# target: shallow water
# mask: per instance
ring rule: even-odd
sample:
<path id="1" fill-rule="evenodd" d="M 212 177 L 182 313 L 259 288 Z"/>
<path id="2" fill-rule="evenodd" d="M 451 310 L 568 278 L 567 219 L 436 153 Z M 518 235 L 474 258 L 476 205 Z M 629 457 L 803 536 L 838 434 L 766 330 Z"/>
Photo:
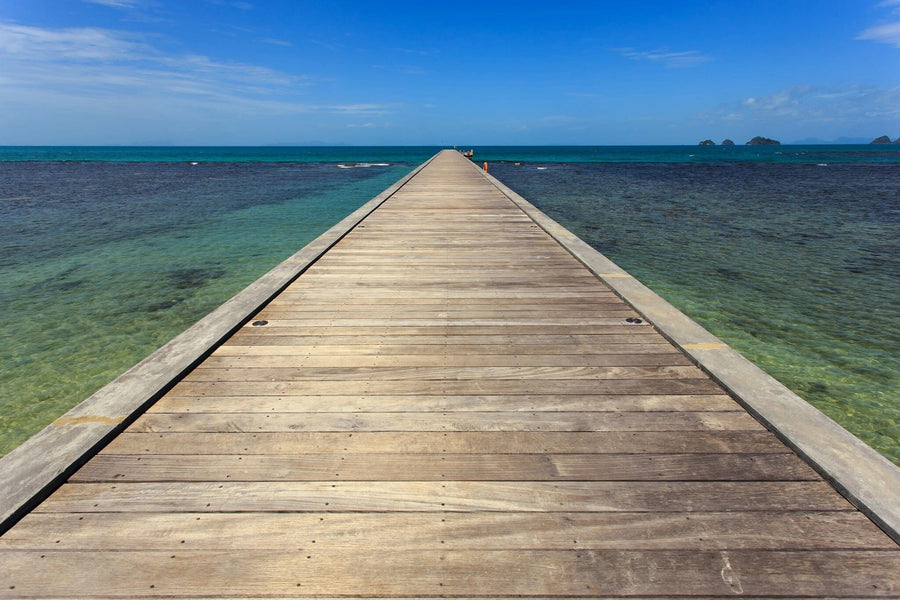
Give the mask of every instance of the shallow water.
<path id="1" fill-rule="evenodd" d="M 900 347 L 898 294 L 900 279 L 900 148 L 838 147 L 476 148 L 476 163 L 488 160 L 495 175 L 850 430 L 900 465 Z M 144 357 L 432 155 L 435 148 L 0 148 L 0 454 L 4 453 Z"/>
<path id="2" fill-rule="evenodd" d="M 365 169 L 340 169 L 333 163 L 225 163 L 192 165 L 188 163 L 110 163 L 104 162 L 0 163 L 0 372 L 0 454 L 6 453 L 42 427 L 117 376 L 411 170 L 411 164 Z"/>

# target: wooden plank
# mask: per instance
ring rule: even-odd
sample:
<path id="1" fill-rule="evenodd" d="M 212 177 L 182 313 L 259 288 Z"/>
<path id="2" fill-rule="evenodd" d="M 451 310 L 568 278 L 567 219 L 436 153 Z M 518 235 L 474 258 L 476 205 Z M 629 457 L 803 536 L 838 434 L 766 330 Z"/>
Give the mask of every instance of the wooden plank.
<path id="1" fill-rule="evenodd" d="M 637 315 L 633 309 L 625 306 L 607 308 L 549 311 L 536 309 L 522 310 L 509 310 L 469 309 L 442 307 L 423 309 L 409 309 L 399 308 L 395 310 L 368 310 L 353 309 L 320 311 L 304 310 L 299 311 L 276 307 L 267 307 L 258 317 L 273 320 L 317 321 L 324 320 L 368 320 L 379 321 L 387 317 L 406 320 L 413 318 L 420 320 L 433 320 L 438 319 L 465 322 L 480 320 L 495 320 L 514 323 L 524 321 L 539 323 L 548 319 L 563 324 L 572 324 L 576 319 L 589 325 L 597 319 L 614 319 L 619 320 Z"/>
<path id="2" fill-rule="evenodd" d="M 650 354 L 564 354 L 542 355 L 488 354 L 469 355 L 465 354 L 397 354 L 389 355 L 373 354 L 329 355 L 316 352 L 305 354 L 264 354 L 255 352 L 247 355 L 227 354 L 215 354 L 204 360 L 203 369 L 260 369 L 268 372 L 272 369 L 296 368 L 313 369 L 376 369 L 422 367 L 479 367 L 643 367 L 692 366 L 691 362 L 681 353 Z M 691 368 L 690 374 L 696 377 L 699 373 Z M 426 376 L 429 371 L 421 371 Z"/>
<path id="3" fill-rule="evenodd" d="M 183 381 L 192 383 L 207 382 L 251 382 L 356 381 L 378 380 L 384 382 L 411 380 L 418 382 L 449 380 L 517 380 L 538 379 L 544 381 L 566 380 L 628 380 L 659 379 L 667 381 L 702 379 L 702 372 L 693 366 L 631 367 L 492 367 L 457 367 L 451 366 L 419 367 L 305 367 L 217 368 L 203 364 L 194 369 Z"/>
<path id="4" fill-rule="evenodd" d="M 70 482 L 242 481 L 624 481 L 815 481 L 819 476 L 793 454 L 584 454 L 349 454 L 308 454 L 299 456 L 246 454 L 242 455 L 117 455 L 105 453 L 96 457 L 71 477 Z"/>
<path id="5" fill-rule="evenodd" d="M 336 551 L 301 548 L 293 552 L 267 551 L 222 552 L 218 551 L 131 551 L 104 553 L 85 551 L 6 551 L 0 569 L 5 597 L 53 596 L 64 593 L 93 594 L 102 589 L 106 595 L 127 596 L 138 590 L 153 596 L 197 596 L 214 589 L 228 590 L 231 596 L 262 594 L 289 595 L 368 595 L 427 596 L 438 595 L 481 596 L 505 594 L 594 596 L 647 594 L 845 596 L 866 587 L 873 595 L 892 596 L 900 584 L 900 553 L 893 551 L 755 551 L 739 550 L 717 551 L 523 550 L 519 551 L 349 550 Z M 84 569 L 84 565 L 102 563 L 103 569 Z M 384 577 L 385 565 L 390 565 L 391 577 Z M 43 569 L 27 568 L 37 562 Z"/>
<path id="6" fill-rule="evenodd" d="M 353 412 L 357 413 L 378 412 L 504 412 L 514 411 L 558 412 L 741 411 L 739 405 L 726 395 L 572 395 L 553 397 L 542 395 L 497 395 L 343 396 L 339 395 L 321 396 L 178 396 L 170 394 L 159 400 L 148 412 L 153 413 L 228 413 Z"/>
<path id="7" fill-rule="evenodd" d="M 656 550 L 663 549 L 724 550 L 747 549 L 892 549 L 896 546 L 862 515 L 853 511 L 787 512 L 755 512 L 715 513 L 523 513 L 519 512 L 341 513 L 46 513 L 29 515 L 10 535 L 0 538 L 0 550 L 277 550 L 295 550 L 299 547 L 365 549 L 452 550 L 587 549 Z"/>
<path id="8" fill-rule="evenodd" d="M 664 348 L 668 352 L 672 346 L 647 328 L 637 329 L 635 335 L 615 333 L 586 335 L 570 334 L 542 335 L 518 334 L 470 335 L 450 334 L 442 335 L 389 333 L 363 334 L 354 335 L 352 331 L 333 330 L 331 335 L 312 332 L 302 332 L 291 334 L 283 328 L 263 335 L 258 327 L 249 326 L 233 335 L 230 345 L 218 347 L 217 353 L 222 354 L 238 352 L 237 348 L 260 347 L 260 352 L 270 351 L 274 354 L 280 352 L 274 347 L 279 346 L 314 347 L 318 353 L 328 354 L 332 347 L 369 346 L 383 347 L 387 353 L 393 348 L 400 350 L 407 348 L 417 349 L 423 346 L 445 346 L 446 353 L 453 353 L 459 345 L 477 351 L 477 346 L 487 346 L 486 353 L 496 352 L 493 348 L 501 347 L 516 354 L 532 353 L 528 350 L 534 347 L 534 352 L 541 353 L 542 347 L 570 348 L 574 351 L 587 350 L 595 352 L 615 352 L 615 348 Z"/>
<path id="9" fill-rule="evenodd" d="M 363 511 L 417 512 L 448 511 L 581 512 L 709 512 L 855 510 L 825 482 L 586 482 L 582 481 L 526 482 L 378 482 L 376 486 L 366 482 L 226 482 L 85 483 L 65 485 L 34 510 L 38 513 L 77 512 L 329 512 Z"/>
<path id="10" fill-rule="evenodd" d="M 184 380 L 173 387 L 172 393 L 183 396 L 233 396 L 294 395 L 464 395 L 472 394 L 505 395 L 532 395 L 541 394 L 574 395 L 597 394 L 654 395 L 659 394 L 686 395 L 697 394 L 722 394 L 721 388 L 707 378 L 687 379 L 486 379 L 385 380 L 358 378 L 333 381 L 308 379 L 295 381 L 266 380 L 250 381 L 228 381 Z"/>
<path id="11" fill-rule="evenodd" d="M 441 324 L 428 326 L 420 325 L 403 325 L 399 324 L 375 326 L 319 325 L 300 325 L 294 321 L 271 321 L 263 328 L 254 326 L 248 322 L 235 337 L 236 341 L 241 333 L 259 335 L 264 328 L 271 335 L 312 336 L 402 336 L 413 337 L 423 336 L 432 337 L 446 335 L 452 339 L 471 336 L 481 339 L 490 339 L 496 337 L 514 337 L 524 341 L 528 339 L 537 340 L 546 335 L 569 337 L 570 336 L 603 336 L 607 335 L 628 336 L 643 336 L 636 339 L 655 338 L 659 335 L 648 325 L 631 325 L 623 321 L 604 325 L 520 325 L 512 326 L 492 325 L 474 326 Z"/>
<path id="12" fill-rule="evenodd" d="M 634 432 L 445 432 L 436 435 L 432 432 L 260 432 L 254 433 L 232 432 L 182 432 L 148 433 L 129 430 L 117 437 L 103 452 L 117 454 L 182 454 L 188 449 L 193 455 L 258 453 L 267 455 L 325 453 L 345 455 L 352 453 L 524 453 L 536 451 L 559 454 L 584 452 L 586 448 L 595 453 L 733 453 L 784 453 L 785 446 L 766 431 L 680 431 L 674 436 L 671 431 L 657 432 L 638 431 Z"/>
<path id="13" fill-rule="evenodd" d="M 534 344 L 503 345 L 499 344 L 479 343 L 475 340 L 470 343 L 441 342 L 439 337 L 432 342 L 417 340 L 408 344 L 390 343 L 379 343 L 379 337 L 346 336 L 341 339 L 318 338 L 321 343 L 293 344 L 287 336 L 270 336 L 265 338 L 257 337 L 252 340 L 243 337 L 239 343 L 234 343 L 218 348 L 211 357 L 240 356 L 313 356 L 319 357 L 340 356 L 406 356 L 437 355 L 442 357 L 480 355 L 499 357 L 503 356 L 522 357 L 526 355 L 539 355 L 544 357 L 588 355 L 592 356 L 611 355 L 638 355 L 649 354 L 664 355 L 669 358 L 684 357 L 681 353 L 673 352 L 671 346 L 663 343 L 615 343 L 590 345 Z M 272 337 L 277 337 L 276 343 L 272 343 Z M 347 343 L 339 343 L 343 339 Z"/>
<path id="14" fill-rule="evenodd" d="M 519 412 L 391 413 L 230 413 L 225 414 L 161 413 L 149 413 L 142 416 L 128 430 L 142 432 L 277 432 L 300 431 L 339 432 L 372 431 L 420 431 L 443 432 L 466 431 L 680 431 L 739 430 L 760 430 L 764 429 L 751 417 L 744 412 L 691 412 L 649 413 L 644 412 L 622 413 L 597 412 L 591 413 L 537 413 L 518 411 Z"/>

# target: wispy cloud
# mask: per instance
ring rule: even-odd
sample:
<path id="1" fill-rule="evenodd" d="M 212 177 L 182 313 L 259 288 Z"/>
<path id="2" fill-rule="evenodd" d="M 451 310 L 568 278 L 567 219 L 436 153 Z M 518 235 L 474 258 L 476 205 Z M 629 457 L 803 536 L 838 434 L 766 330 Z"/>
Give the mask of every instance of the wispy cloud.
<path id="1" fill-rule="evenodd" d="M 126 61 L 134 59 L 138 55 L 146 55 L 152 52 L 149 47 L 142 44 L 136 38 L 102 29 L 94 28 L 47 29 L 11 24 L 0 24 L 0 53 L 6 56 L 7 60 L 49 63 L 60 62 L 107 61 Z"/>
<path id="2" fill-rule="evenodd" d="M 661 64 L 668 68 L 684 68 L 693 67 L 712 60 L 712 58 L 696 50 L 681 51 L 675 52 L 664 49 L 652 51 L 642 51 L 631 48 L 619 48 L 614 50 L 626 58 L 637 61 L 647 61 Z"/>
<path id="3" fill-rule="evenodd" d="M 342 114 L 365 115 L 382 115 L 388 112 L 386 106 L 375 104 L 353 104 L 349 105 L 342 105 L 320 106 L 315 108 L 333 113 Z"/>
<path id="4" fill-rule="evenodd" d="M 433 52 L 415 49 L 411 49 L 407 48 L 398 47 L 392 49 L 400 53 L 411 54 L 421 56 L 430 56 L 436 53 Z"/>
<path id="5" fill-rule="evenodd" d="M 283 40 L 272 38 L 266 38 L 260 41 L 264 43 L 284 47 L 292 47 L 293 45 L 290 41 Z"/>
<path id="6" fill-rule="evenodd" d="M 900 47 L 900 22 L 895 22 L 871 27 L 861 32 L 857 35 L 856 39 L 861 40 L 870 40 L 889 44 Z"/>
<path id="7" fill-rule="evenodd" d="M 173 113 L 194 113 L 205 118 L 210 115 L 261 115 L 311 113 L 324 113 L 338 115 L 380 115 L 389 112 L 386 106 L 370 103 L 331 104 L 306 101 L 305 96 L 313 83 L 310 78 L 252 64 L 218 61 L 200 54 L 170 54 L 157 49 L 144 38 L 130 34 L 97 28 L 50 29 L 0 23 L 0 61 L 4 66 L 1 75 L 5 100 L 0 97 L 0 111 L 4 102 L 16 102 L 18 106 L 37 104 L 62 108 L 75 105 L 92 106 L 101 115 L 104 105 L 139 111 L 138 106 L 164 106 Z"/>
<path id="8" fill-rule="evenodd" d="M 880 24 L 868 28 L 859 33 L 855 39 L 860 40 L 869 40 L 892 45 L 900 47 L 900 21 L 894 21 Z M 891 13 L 894 15 L 900 14 L 900 0 L 884 0 L 877 5 L 878 8 L 892 8 Z"/>
<path id="9" fill-rule="evenodd" d="M 878 123 L 900 118 L 900 87 L 884 88 L 855 84 L 833 88 L 824 88 L 807 85 L 791 87 L 768 94 L 746 98 L 739 102 L 704 113 L 698 117 L 708 122 L 725 121 L 746 121 L 768 123 L 818 124 L 829 123 Z"/>
<path id="10" fill-rule="evenodd" d="M 83 2 L 105 6 L 120 9 L 129 9 L 136 8 L 140 5 L 140 0 L 82 0 Z"/>

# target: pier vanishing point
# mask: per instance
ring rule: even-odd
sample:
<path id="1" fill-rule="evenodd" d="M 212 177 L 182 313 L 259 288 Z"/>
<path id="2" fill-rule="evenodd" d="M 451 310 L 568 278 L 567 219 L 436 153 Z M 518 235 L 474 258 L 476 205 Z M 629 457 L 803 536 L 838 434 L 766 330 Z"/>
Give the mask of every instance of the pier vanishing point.
<path id="1" fill-rule="evenodd" d="M 455 151 L 443 151 L 0 461 L 0 598 L 549 598 L 900 597 L 900 471 L 613 264 Z"/>

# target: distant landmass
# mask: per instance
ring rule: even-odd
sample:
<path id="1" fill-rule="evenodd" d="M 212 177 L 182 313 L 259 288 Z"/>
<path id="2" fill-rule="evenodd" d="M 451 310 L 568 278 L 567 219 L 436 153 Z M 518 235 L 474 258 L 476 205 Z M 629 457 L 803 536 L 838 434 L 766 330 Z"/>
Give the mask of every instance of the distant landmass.
<path id="1" fill-rule="evenodd" d="M 757 136 L 745 144 L 748 145 L 780 145 L 780 142 L 767 138 Z M 698 143 L 701 146 L 714 146 L 717 144 L 709 138 Z M 725 138 L 720 145 L 724 146 L 734 146 L 735 144 L 731 139 Z"/>
<path id="2" fill-rule="evenodd" d="M 900 137 L 892 140 L 888 135 L 883 135 L 871 140 L 864 138 L 841 137 L 830 141 L 817 138 L 808 138 L 791 142 L 790 145 L 849 145 L 872 144 L 878 145 L 889 144 L 900 145 Z M 780 145 L 780 141 L 760 136 L 756 136 L 746 143 L 746 145 Z M 699 146 L 714 146 L 717 144 L 709 138 L 698 143 Z M 734 145 L 733 141 L 729 139 L 724 139 L 721 144 L 722 146 Z"/>
<path id="3" fill-rule="evenodd" d="M 900 137 L 892 141 L 889 136 L 883 135 L 871 141 L 870 144 L 900 144 Z"/>
<path id="4" fill-rule="evenodd" d="M 756 136 L 746 143 L 746 145 L 780 145 L 779 141 L 764 137 L 760 136 Z"/>

